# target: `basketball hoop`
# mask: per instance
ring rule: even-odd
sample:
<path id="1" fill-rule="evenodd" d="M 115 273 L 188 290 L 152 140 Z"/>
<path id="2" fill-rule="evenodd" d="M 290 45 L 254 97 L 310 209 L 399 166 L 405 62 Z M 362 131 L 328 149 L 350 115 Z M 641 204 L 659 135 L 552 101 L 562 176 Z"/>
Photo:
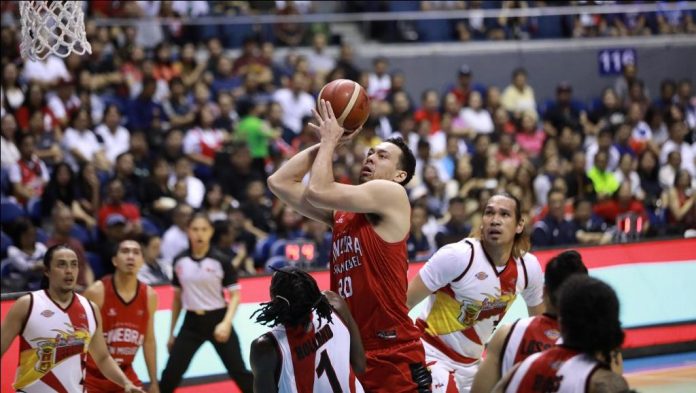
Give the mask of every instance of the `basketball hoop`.
<path id="1" fill-rule="evenodd" d="M 20 47 L 23 59 L 43 60 L 52 54 L 64 58 L 73 53 L 81 55 L 91 52 L 91 47 L 86 38 L 84 20 L 84 15 L 82 9 L 82 1 L 19 1 L 22 41 Z"/>

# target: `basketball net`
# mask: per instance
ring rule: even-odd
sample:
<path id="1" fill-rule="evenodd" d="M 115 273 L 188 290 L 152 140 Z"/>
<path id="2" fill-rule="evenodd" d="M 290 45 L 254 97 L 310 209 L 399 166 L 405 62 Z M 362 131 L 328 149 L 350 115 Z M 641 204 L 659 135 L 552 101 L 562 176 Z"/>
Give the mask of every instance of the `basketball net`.
<path id="1" fill-rule="evenodd" d="M 91 52 L 91 47 L 86 38 L 84 20 L 84 15 L 82 9 L 82 1 L 19 1 L 22 40 L 20 46 L 21 54 L 24 59 L 43 60 L 52 54 L 64 58 L 73 53 L 81 55 Z"/>

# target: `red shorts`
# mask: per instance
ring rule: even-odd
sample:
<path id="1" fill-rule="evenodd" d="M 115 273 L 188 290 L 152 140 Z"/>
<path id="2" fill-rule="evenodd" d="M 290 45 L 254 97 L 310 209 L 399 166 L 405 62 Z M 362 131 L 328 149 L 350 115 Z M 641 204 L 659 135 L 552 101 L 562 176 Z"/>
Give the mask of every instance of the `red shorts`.
<path id="1" fill-rule="evenodd" d="M 413 378 L 410 365 L 415 363 L 425 365 L 425 353 L 420 339 L 411 341 L 382 349 L 366 350 L 366 371 L 362 374 L 357 376 L 363 387 L 367 393 L 410 393 L 417 392 L 418 387 Z"/>
<path id="2" fill-rule="evenodd" d="M 84 386 L 87 393 L 123 393 L 123 387 L 121 387 L 105 377 L 99 371 L 88 368 L 86 374 Z M 132 364 L 121 368 L 124 373 L 133 384 L 138 387 L 142 387 L 142 383 L 139 379 L 132 366 Z"/>

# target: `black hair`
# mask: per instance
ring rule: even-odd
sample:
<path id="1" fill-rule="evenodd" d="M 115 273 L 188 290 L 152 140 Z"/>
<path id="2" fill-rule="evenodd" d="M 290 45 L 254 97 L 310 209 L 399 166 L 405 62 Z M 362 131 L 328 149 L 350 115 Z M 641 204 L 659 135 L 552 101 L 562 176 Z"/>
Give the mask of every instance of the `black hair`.
<path id="1" fill-rule="evenodd" d="M 619 302 L 615 291 L 607 284 L 597 279 L 584 275 L 573 275 L 562 284 L 558 291 L 560 326 L 564 345 L 574 348 L 594 357 L 597 352 L 601 353 L 608 364 L 611 358 L 611 352 L 620 347 L 624 339 L 624 335 L 619 318 Z"/>
<path id="2" fill-rule="evenodd" d="M 11 228 L 10 235 L 13 244 L 17 247 L 21 247 L 21 237 L 30 229 L 35 227 L 30 219 L 24 217 L 20 217 L 13 222 Z"/>
<path id="3" fill-rule="evenodd" d="M 272 278 L 270 287 L 271 301 L 261 304 L 261 308 L 255 311 L 251 316 L 258 323 L 272 327 L 281 324 L 289 326 L 297 326 L 306 322 L 309 315 L 314 309 L 318 313 L 319 325 L 323 319 L 330 323 L 332 319 L 332 308 L 328 300 L 320 291 L 314 278 L 305 271 L 292 267 L 288 267 L 281 269 L 277 269 Z"/>
<path id="4" fill-rule="evenodd" d="M 582 198 L 576 198 L 573 202 L 573 209 L 574 211 L 577 210 L 582 203 L 589 203 L 591 206 L 592 202 L 592 201 L 588 199 Z"/>
<path id="5" fill-rule="evenodd" d="M 562 194 L 562 195 L 565 201 L 566 195 L 566 193 L 560 188 L 556 187 L 552 187 L 547 193 L 547 203 L 551 196 L 551 195 L 557 193 Z"/>
<path id="6" fill-rule="evenodd" d="M 213 228 L 215 227 L 213 222 L 208 215 L 204 212 L 198 211 L 200 212 L 194 212 L 191 216 L 187 223 L 187 226 L 189 226 L 197 219 L 203 219 Z"/>
<path id="7" fill-rule="evenodd" d="M 120 108 L 117 104 L 111 103 L 113 104 L 108 104 L 104 109 L 102 113 L 102 119 L 105 119 L 109 111 L 113 108 L 115 108 L 120 116 L 122 115 L 122 112 Z"/>
<path id="8" fill-rule="evenodd" d="M 42 278 L 40 286 L 43 289 L 47 289 L 49 286 L 49 282 L 48 278 L 46 274 L 50 269 L 50 265 L 54 255 L 58 251 L 65 249 L 75 252 L 69 245 L 65 244 L 57 244 L 48 248 L 44 255 L 43 259 L 43 263 L 45 270 L 45 272 Z"/>
<path id="9" fill-rule="evenodd" d="M 512 73 L 512 77 L 513 79 L 517 77 L 518 75 L 522 75 L 527 76 L 527 72 L 525 68 L 521 67 L 517 67 L 519 68 L 515 68 Z"/>
<path id="10" fill-rule="evenodd" d="M 588 275 L 588 268 L 583 263 L 581 255 L 576 250 L 567 250 L 553 257 L 546 266 L 545 275 L 545 284 L 551 303 L 554 307 L 558 307 L 558 289 L 569 277 L 575 274 L 579 274 Z"/>
<path id="11" fill-rule="evenodd" d="M 409 147 L 403 139 L 399 137 L 393 137 L 385 140 L 384 142 L 391 143 L 395 145 L 400 149 L 402 153 L 399 162 L 400 169 L 404 170 L 406 172 L 406 176 L 404 180 L 399 183 L 403 186 L 406 186 L 414 175 L 416 166 L 416 161 L 415 157 L 413 153 Z"/>

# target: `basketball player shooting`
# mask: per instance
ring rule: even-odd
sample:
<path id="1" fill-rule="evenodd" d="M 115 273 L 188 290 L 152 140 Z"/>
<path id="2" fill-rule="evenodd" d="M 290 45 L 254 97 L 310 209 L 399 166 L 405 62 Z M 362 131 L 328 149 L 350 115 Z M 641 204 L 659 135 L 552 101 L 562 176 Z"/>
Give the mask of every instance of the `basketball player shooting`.
<path id="1" fill-rule="evenodd" d="M 371 149 L 364 160 L 359 185 L 338 184 L 334 179 L 332 158 L 335 148 L 347 139 L 328 102 L 320 99 L 312 127 L 317 130 L 321 138 L 320 144 L 309 148 L 295 156 L 269 178 L 269 186 L 276 196 L 306 216 L 333 225 L 333 253 L 330 264 L 331 289 L 344 298 L 359 328 L 366 352 L 367 364 L 366 373 L 357 376 L 367 392 L 430 392 L 431 377 L 425 366 L 424 352 L 417 329 L 408 315 L 406 304 L 407 274 L 407 260 L 406 241 L 410 225 L 410 205 L 404 186 L 412 178 L 415 168 L 415 158 L 402 139 L 389 139 Z M 309 185 L 305 186 L 301 181 L 311 168 Z"/>

